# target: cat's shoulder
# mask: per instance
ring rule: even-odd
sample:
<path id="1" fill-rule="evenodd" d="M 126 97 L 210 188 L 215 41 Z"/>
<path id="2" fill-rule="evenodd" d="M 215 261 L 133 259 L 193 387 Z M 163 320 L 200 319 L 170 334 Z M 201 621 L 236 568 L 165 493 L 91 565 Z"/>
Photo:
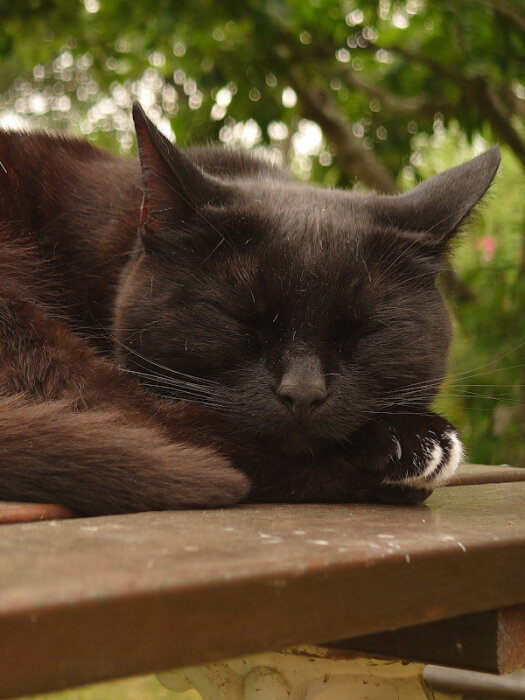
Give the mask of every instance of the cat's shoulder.
<path id="1" fill-rule="evenodd" d="M 68 158 L 80 161 L 88 161 L 99 160 L 110 161 L 118 159 L 113 154 L 94 145 L 85 139 L 74 137 L 59 133 L 53 133 L 45 131 L 26 131 L 0 130 L 0 160 L 11 157 L 17 159 L 23 158 L 29 161 L 37 162 L 44 158 Z"/>

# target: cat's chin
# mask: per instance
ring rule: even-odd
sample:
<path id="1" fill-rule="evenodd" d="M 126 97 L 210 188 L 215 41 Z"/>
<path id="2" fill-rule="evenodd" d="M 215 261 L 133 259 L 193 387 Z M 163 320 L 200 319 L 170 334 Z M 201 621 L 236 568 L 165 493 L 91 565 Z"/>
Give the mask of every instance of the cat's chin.
<path id="1" fill-rule="evenodd" d="M 279 440 L 274 443 L 279 452 L 292 455 L 313 455 L 321 451 L 326 445 L 326 441 L 322 441 L 318 438 L 315 438 L 304 431 L 297 429 L 286 433 L 285 435 L 281 436 Z"/>

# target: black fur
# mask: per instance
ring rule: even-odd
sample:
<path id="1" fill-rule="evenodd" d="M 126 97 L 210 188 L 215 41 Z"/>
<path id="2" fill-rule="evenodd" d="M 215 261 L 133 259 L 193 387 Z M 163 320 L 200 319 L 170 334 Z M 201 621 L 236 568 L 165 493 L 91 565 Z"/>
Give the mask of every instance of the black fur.
<path id="1" fill-rule="evenodd" d="M 455 470 L 462 456 L 455 428 L 427 410 L 446 371 L 451 324 L 435 282 L 452 237 L 491 183 L 500 159 L 497 148 L 425 182 L 404 196 L 388 197 L 322 189 L 296 182 L 283 171 L 251 155 L 215 147 L 178 150 L 159 133 L 137 105 L 134 110 L 141 164 L 120 159 L 82 142 L 44 135 L 0 134 L 0 176 L 1 218 L 0 287 L 2 396 L 0 404 L 0 498 L 56 500 L 85 513 L 219 505 L 244 500 L 301 501 L 418 501 Z"/>

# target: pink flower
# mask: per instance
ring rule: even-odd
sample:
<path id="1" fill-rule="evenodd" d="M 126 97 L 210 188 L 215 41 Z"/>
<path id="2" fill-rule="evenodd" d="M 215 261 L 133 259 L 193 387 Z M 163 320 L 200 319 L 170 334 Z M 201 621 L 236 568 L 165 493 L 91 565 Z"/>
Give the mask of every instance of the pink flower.
<path id="1" fill-rule="evenodd" d="M 486 263 L 490 261 L 494 256 L 497 246 L 497 240 L 495 237 L 488 235 L 483 235 L 477 242 L 477 248 L 481 251 L 482 255 L 482 260 Z"/>

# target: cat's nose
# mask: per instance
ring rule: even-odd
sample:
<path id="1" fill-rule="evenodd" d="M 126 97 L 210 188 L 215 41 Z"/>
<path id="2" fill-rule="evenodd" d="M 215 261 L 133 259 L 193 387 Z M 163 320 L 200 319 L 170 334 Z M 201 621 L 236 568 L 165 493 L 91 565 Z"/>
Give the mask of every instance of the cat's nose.
<path id="1" fill-rule="evenodd" d="M 277 397 L 290 411 L 295 417 L 302 419 L 307 417 L 326 400 L 328 394 L 324 377 L 317 358 L 302 358 L 292 363 L 283 376 L 279 385 L 276 390 Z"/>
<path id="2" fill-rule="evenodd" d="M 315 382 L 305 384 L 281 383 L 277 390 L 277 394 L 282 403 L 286 405 L 293 415 L 302 418 L 306 417 L 324 402 L 327 396 L 327 392 L 324 383 L 320 383 Z"/>

